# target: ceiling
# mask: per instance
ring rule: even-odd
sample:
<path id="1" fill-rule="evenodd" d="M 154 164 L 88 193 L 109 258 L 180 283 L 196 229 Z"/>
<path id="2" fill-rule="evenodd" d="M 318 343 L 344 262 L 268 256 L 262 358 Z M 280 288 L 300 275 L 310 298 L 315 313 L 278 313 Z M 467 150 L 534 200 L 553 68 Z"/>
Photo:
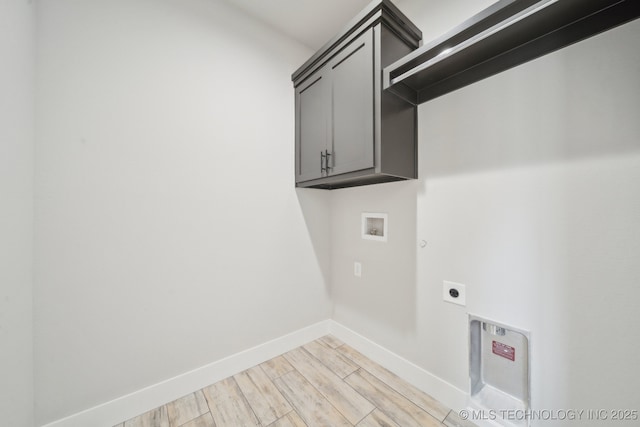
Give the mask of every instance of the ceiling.
<path id="1" fill-rule="evenodd" d="M 248 14 L 307 46 L 313 50 L 318 50 L 337 33 L 371 1 L 369 0 L 224 0 L 229 4 L 234 6 Z"/>

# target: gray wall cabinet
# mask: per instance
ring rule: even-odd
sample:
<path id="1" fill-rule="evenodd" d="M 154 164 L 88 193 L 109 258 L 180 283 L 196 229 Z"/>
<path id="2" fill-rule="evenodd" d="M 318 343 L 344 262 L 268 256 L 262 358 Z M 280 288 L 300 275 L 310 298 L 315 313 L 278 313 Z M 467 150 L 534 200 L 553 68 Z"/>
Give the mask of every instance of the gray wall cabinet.
<path id="1" fill-rule="evenodd" d="M 420 47 L 421 33 L 396 7 L 386 0 L 376 0 L 364 10 L 337 36 L 328 43 L 292 75 L 295 91 L 296 130 L 295 177 L 296 186 L 330 189 L 417 178 L 417 119 L 415 106 L 391 93 L 382 92 L 382 68 Z"/>

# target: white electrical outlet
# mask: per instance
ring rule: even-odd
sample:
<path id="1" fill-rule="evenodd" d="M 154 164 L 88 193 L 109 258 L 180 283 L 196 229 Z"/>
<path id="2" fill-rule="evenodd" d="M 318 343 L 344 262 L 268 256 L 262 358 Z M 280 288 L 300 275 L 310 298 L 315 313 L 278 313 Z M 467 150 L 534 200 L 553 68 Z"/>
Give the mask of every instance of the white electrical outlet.
<path id="1" fill-rule="evenodd" d="M 443 281 L 443 299 L 444 301 L 463 306 L 466 306 L 466 298 L 465 285 L 463 284 L 452 282 L 447 281 Z"/>
<path id="2" fill-rule="evenodd" d="M 362 273 L 362 264 L 359 262 L 354 262 L 354 276 L 357 277 L 361 277 Z"/>

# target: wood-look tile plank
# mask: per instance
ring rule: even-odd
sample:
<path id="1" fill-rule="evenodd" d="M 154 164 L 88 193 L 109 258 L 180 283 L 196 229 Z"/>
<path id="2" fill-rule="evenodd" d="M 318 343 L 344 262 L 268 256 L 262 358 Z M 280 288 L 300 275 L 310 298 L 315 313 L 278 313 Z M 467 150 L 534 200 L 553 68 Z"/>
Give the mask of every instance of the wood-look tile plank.
<path id="1" fill-rule="evenodd" d="M 343 415 L 326 400 L 324 396 L 317 391 L 300 373 L 294 370 L 274 380 L 274 384 L 291 404 L 299 415 L 308 426 L 316 426 L 351 427 L 352 426 Z"/>
<path id="2" fill-rule="evenodd" d="M 269 425 L 292 410 L 291 406 L 278 390 L 259 365 L 233 376 L 255 414 L 262 425 Z"/>
<path id="3" fill-rule="evenodd" d="M 314 341 L 303 346 L 306 350 L 324 364 L 340 378 L 344 378 L 358 369 L 357 365 L 333 348 L 321 344 L 317 341 Z"/>
<path id="4" fill-rule="evenodd" d="M 357 427 L 401 427 L 398 425 L 394 421 L 381 411 L 378 409 L 376 409 L 371 413 L 359 423 L 358 422 Z"/>
<path id="5" fill-rule="evenodd" d="M 170 425 L 166 406 L 162 406 L 160 407 L 140 415 L 134 418 L 124 422 L 124 427 L 170 427 Z"/>
<path id="6" fill-rule="evenodd" d="M 113 427 L 234 427 L 249 426 L 290 427 L 341 426 L 376 427 L 477 427 L 472 423 L 462 419 L 454 412 L 334 337 L 328 335 L 304 346 L 175 401 L 119 424 Z"/>
<path id="7" fill-rule="evenodd" d="M 321 362 L 300 347 L 285 354 L 285 358 L 339 411 L 353 424 L 356 424 L 371 412 L 375 408 L 372 404 L 355 391 Z"/>
<path id="8" fill-rule="evenodd" d="M 379 379 L 440 421 L 444 421 L 448 414 L 450 409 L 432 397 L 403 380 L 399 377 L 380 365 L 372 361 L 351 347 L 345 344 L 337 349 L 337 351 Z"/>
<path id="9" fill-rule="evenodd" d="M 202 389 L 210 409 L 213 418 L 217 427 L 237 427 L 256 426 L 260 424 L 233 377 L 231 377 Z"/>
<path id="10" fill-rule="evenodd" d="M 477 427 L 475 424 L 467 420 L 463 420 L 463 419 L 459 417 L 458 413 L 452 410 L 447 416 L 444 421 L 444 425 L 448 427 Z"/>
<path id="11" fill-rule="evenodd" d="M 294 369 L 289 363 L 283 356 L 278 356 L 265 362 L 260 365 L 265 372 L 272 380 L 277 378 L 285 374 L 294 370 Z"/>
<path id="12" fill-rule="evenodd" d="M 272 424 L 268 427 L 307 427 L 307 424 L 300 417 L 295 411 L 292 411 Z"/>
<path id="13" fill-rule="evenodd" d="M 388 386 L 376 377 L 362 369 L 347 377 L 345 381 L 352 386 L 355 390 L 375 404 L 377 408 L 383 412 L 397 424 L 403 427 L 441 427 L 441 422 Z"/>
<path id="14" fill-rule="evenodd" d="M 211 414 L 212 413 L 206 413 L 182 425 L 177 425 L 174 427 L 216 427 L 215 423 Z"/>
<path id="15" fill-rule="evenodd" d="M 331 348 L 336 348 L 344 344 L 342 341 L 331 335 L 326 335 L 318 339 L 321 343 Z"/>
<path id="16" fill-rule="evenodd" d="M 201 390 L 199 390 L 167 404 L 167 410 L 170 423 L 172 427 L 180 426 L 209 412 L 209 408 Z"/>

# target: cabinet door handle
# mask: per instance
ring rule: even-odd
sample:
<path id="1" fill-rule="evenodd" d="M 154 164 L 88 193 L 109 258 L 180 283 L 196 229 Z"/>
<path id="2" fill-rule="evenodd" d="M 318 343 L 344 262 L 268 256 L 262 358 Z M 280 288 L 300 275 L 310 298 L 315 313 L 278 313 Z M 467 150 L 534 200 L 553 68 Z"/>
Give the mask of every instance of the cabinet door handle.
<path id="1" fill-rule="evenodd" d="M 320 157 L 321 163 L 321 172 L 325 172 L 327 170 L 324 166 L 324 164 L 326 163 L 326 159 L 325 152 L 324 154 L 321 150 L 320 156 L 321 154 L 321 159 Z M 325 160 L 325 163 L 324 162 L 323 164 L 323 159 Z"/>
<path id="2" fill-rule="evenodd" d="M 329 167 L 330 158 L 332 155 L 332 153 L 329 153 L 328 150 L 325 150 L 325 157 L 326 161 L 325 162 L 326 166 L 326 170 L 328 171 L 333 168 L 330 165 Z"/>

